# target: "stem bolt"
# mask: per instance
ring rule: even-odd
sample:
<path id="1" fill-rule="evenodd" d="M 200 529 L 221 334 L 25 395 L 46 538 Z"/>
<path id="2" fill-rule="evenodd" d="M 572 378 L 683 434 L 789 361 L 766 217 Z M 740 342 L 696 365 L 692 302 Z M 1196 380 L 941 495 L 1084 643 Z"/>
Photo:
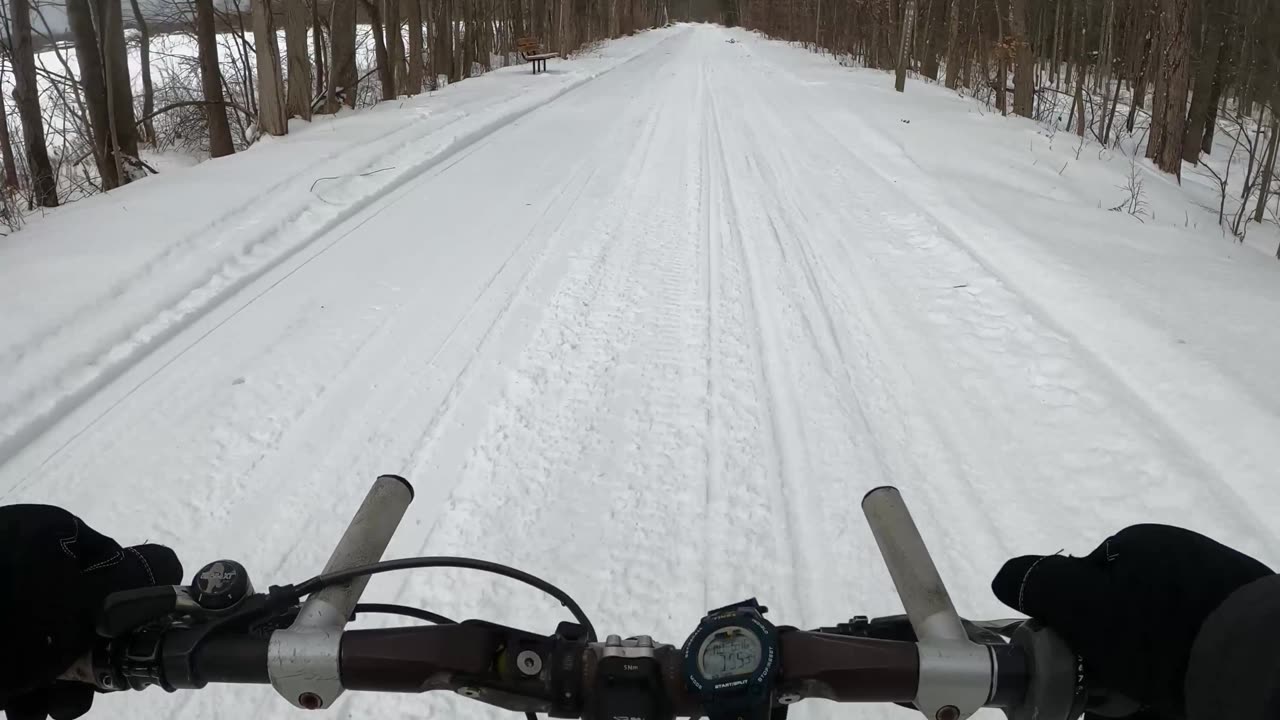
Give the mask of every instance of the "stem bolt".
<path id="1" fill-rule="evenodd" d="M 517 657 L 517 667 L 521 673 L 527 676 L 535 676 L 539 674 L 543 665 L 542 659 L 539 654 L 531 650 L 526 650 L 519 653 Z"/>

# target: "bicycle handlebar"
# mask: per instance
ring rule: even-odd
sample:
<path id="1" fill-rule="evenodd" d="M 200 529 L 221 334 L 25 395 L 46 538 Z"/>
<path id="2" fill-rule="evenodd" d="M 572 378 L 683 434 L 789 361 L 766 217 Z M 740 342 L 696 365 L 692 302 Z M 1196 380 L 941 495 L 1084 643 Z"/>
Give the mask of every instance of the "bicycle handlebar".
<path id="1" fill-rule="evenodd" d="M 479 621 L 466 621 L 461 624 L 344 631 L 337 647 L 341 687 L 351 690 L 406 693 L 446 690 L 510 710 L 590 718 L 604 658 L 651 659 L 664 705 L 677 717 L 705 716 L 703 707 L 685 688 L 681 671 L 683 659 L 679 648 L 638 639 L 587 643 L 579 639 L 540 635 Z M 779 706 L 814 697 L 844 703 L 912 703 L 921 692 L 918 643 L 794 630 L 780 633 L 781 669 L 775 698 Z M 146 679 L 170 690 L 201 688 L 210 683 L 270 684 L 273 658 L 269 650 L 272 638 L 243 635 L 212 636 L 199 643 L 188 656 L 172 650 L 188 646 L 191 629 L 170 630 L 156 643 L 144 641 L 161 672 L 144 674 Z M 1022 648 L 1011 645 L 987 645 L 995 682 L 983 689 L 986 707 L 1014 707 L 1023 701 L 1028 686 L 1027 657 Z M 94 677 L 112 676 L 106 688 L 136 685 L 140 675 L 129 670 L 144 668 L 147 652 L 136 646 L 116 651 L 116 657 L 99 659 Z M 299 696 L 297 703 L 305 708 L 314 701 Z"/>
<path id="2" fill-rule="evenodd" d="M 253 594 L 242 566 L 228 560 L 208 565 L 190 588 L 148 588 L 109 597 L 100 626 L 106 640 L 64 678 L 90 681 L 103 691 L 159 685 L 167 690 L 198 689 L 210 683 L 271 684 L 288 702 L 305 709 L 328 708 L 345 689 L 404 693 L 447 690 L 508 710 L 601 720 L 623 717 L 653 720 L 707 715 L 698 698 L 687 689 L 688 661 L 682 649 L 644 637 L 598 641 L 589 620 L 564 592 L 529 574 L 483 561 L 454 558 L 417 558 L 377 563 L 413 495 L 403 478 L 382 475 L 371 490 L 322 574 L 297 586 L 273 587 L 268 594 Z M 776 628 L 777 676 L 771 677 L 764 702 L 778 707 L 809 698 L 848 702 L 911 704 L 933 720 L 962 720 L 983 707 L 1003 708 L 1011 720 L 1074 720 L 1091 700 L 1077 658 L 1055 634 L 1031 621 L 981 626 L 959 618 L 898 491 L 879 487 L 864 498 L 863 508 L 909 615 L 872 621 L 862 618 L 818 631 Z M 443 566 L 467 567 L 506 575 L 552 594 L 574 613 L 575 623 L 562 623 L 553 635 L 541 635 L 478 620 L 452 624 L 368 630 L 344 630 L 369 574 L 393 570 Z"/>

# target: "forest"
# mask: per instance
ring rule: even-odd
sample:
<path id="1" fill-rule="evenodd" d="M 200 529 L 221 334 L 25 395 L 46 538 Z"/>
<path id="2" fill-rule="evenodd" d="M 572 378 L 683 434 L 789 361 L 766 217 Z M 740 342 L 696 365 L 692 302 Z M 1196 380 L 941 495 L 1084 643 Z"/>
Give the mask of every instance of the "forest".
<path id="1" fill-rule="evenodd" d="M 246 0 L 161 0 L 144 8 L 135 0 L 59 0 L 56 9 L 66 13 L 65 32 L 49 19 L 53 6 L 38 0 L 5 0 L 0 12 L 6 34 L 0 39 L 0 69 L 7 97 L 0 98 L 0 151 L 3 157 L 3 221 L 15 230 L 31 212 L 118 187 L 156 172 L 141 155 L 140 148 L 177 149 L 215 158 L 241 151 L 264 135 L 285 135 L 290 117 L 303 119 L 420 93 L 519 61 L 517 39 L 534 36 L 549 50 L 564 55 L 599 41 L 668 22 L 664 0 L 278 0 L 250 3 Z"/>
<path id="2" fill-rule="evenodd" d="M 244 149 L 262 136 L 288 133 L 288 121 L 413 95 L 518 61 L 517 40 L 531 36 L 562 56 L 598 41 L 683 19 L 738 25 L 833 56 L 839 61 L 894 72 L 899 92 L 910 78 L 970 94 L 999 112 L 1023 116 L 1108 147 L 1127 147 L 1181 180 L 1184 164 L 1199 165 L 1204 154 L 1220 153 L 1230 162 L 1201 166 L 1219 188 L 1218 222 L 1240 239 L 1251 222 L 1277 221 L 1276 169 L 1280 119 L 1280 4 L 1270 0 L 671 0 L 520 0 L 161 0 L 144 11 L 135 0 L 65 0 L 67 32 L 57 33 L 46 17 L 48 0 L 7 0 L 0 9 L 7 33 L 0 40 L 0 68 L 10 97 L 0 98 L 0 147 L 4 168 L 3 220 L 13 229 L 32 211 L 121 186 L 156 171 L 141 158 L 140 147 L 175 148 L 215 158 Z"/>
<path id="3" fill-rule="evenodd" d="M 1201 167 L 1218 187 L 1218 223 L 1241 239 L 1251 222 L 1280 221 L 1276 188 L 1277 145 L 1280 141 L 1280 2 L 1265 0 L 725 0 L 720 7 L 721 19 L 837 56 L 842 61 L 895 72 L 898 91 L 904 91 L 909 76 L 974 95 L 999 112 L 1032 118 L 1108 147 L 1129 146 L 1181 181 L 1185 163 Z M 1215 152 L 1229 160 L 1216 168 L 1200 161 Z"/>

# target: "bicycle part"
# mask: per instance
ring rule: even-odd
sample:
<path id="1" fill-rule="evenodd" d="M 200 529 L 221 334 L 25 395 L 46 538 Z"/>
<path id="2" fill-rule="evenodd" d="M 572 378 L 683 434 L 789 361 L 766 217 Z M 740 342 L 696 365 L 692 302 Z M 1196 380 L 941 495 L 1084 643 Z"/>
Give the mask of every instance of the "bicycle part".
<path id="1" fill-rule="evenodd" d="M 542 591 L 555 598 L 573 614 L 575 620 L 586 628 L 591 640 L 597 639 L 594 627 L 576 601 L 564 591 L 544 580 L 523 571 L 493 562 L 470 558 L 441 556 L 437 557 L 419 557 L 390 560 L 364 565 L 314 577 L 297 586 L 298 591 L 305 594 L 333 585 L 346 582 L 353 578 L 366 577 L 376 574 L 405 570 L 438 567 L 461 568 L 491 573 L 516 580 Z"/>
<path id="2" fill-rule="evenodd" d="M 885 486 L 873 489 L 861 500 L 864 513 L 916 635 L 920 675 L 915 705 L 927 717 L 936 720 L 963 720 L 981 708 L 992 694 L 995 661 L 989 648 L 970 640 L 925 544 L 898 490 Z"/>
<path id="3" fill-rule="evenodd" d="M 359 614 L 390 614 L 411 617 L 435 624 L 455 624 L 455 621 L 433 612 L 412 607 L 394 604 L 374 603 L 359 603 L 353 610 L 351 617 L 352 621 Z"/>
<path id="4" fill-rule="evenodd" d="M 340 664 L 342 629 L 348 621 L 368 581 L 368 575 L 359 575 L 340 583 L 329 584 L 307 598 L 290 629 L 273 632 L 268 647 L 268 671 L 273 686 L 284 698 L 297 707 L 314 710 L 329 707 L 343 691 Z M 333 552 L 323 572 L 329 574 L 376 562 L 380 559 L 413 497 L 413 489 L 403 477 L 384 474 L 376 480 Z"/>
<path id="5" fill-rule="evenodd" d="M 196 573 L 191 583 L 191 594 L 196 603 L 206 610 L 227 610 L 236 606 L 247 596 L 253 593 L 253 589 L 247 571 L 240 563 L 229 560 L 222 560 L 207 564 Z"/>

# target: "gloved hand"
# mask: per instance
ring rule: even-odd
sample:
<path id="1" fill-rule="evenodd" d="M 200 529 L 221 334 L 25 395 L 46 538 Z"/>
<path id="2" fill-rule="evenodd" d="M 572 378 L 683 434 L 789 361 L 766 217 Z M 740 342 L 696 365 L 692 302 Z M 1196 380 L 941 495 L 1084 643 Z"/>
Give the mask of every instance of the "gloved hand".
<path id="1" fill-rule="evenodd" d="M 41 720 L 50 715 L 56 720 L 69 720 L 85 713 L 92 703 L 93 689 L 86 684 L 56 681 L 59 675 L 93 646 L 95 616 L 106 596 L 116 591 L 157 584 L 176 584 L 182 581 L 182 568 L 174 552 L 165 546 L 147 545 L 126 548 L 91 529 L 71 513 L 56 507 L 37 505 L 0 506 L 0 662 L 0 706 L 11 720 Z"/>
<path id="2" fill-rule="evenodd" d="M 1122 530 L 1085 557 L 1049 556 L 1024 556 L 1007 561 L 992 583 L 994 593 L 1003 603 L 1042 622 L 1060 634 L 1084 662 L 1086 675 L 1105 687 L 1124 694 L 1145 707 L 1136 717 L 1180 720 L 1186 717 L 1184 683 L 1192 645 L 1203 622 L 1232 592 L 1272 572 L 1262 563 L 1195 532 L 1163 525 L 1137 525 Z"/>

